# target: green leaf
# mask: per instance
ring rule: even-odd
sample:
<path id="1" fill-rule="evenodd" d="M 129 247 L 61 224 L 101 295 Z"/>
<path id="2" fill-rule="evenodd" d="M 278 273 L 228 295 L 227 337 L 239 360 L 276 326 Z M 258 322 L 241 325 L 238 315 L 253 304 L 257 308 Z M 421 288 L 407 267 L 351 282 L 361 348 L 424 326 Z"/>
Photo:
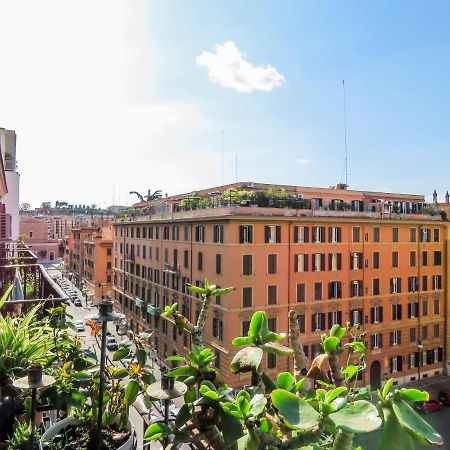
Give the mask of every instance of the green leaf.
<path id="1" fill-rule="evenodd" d="M 264 416 L 260 421 L 259 429 L 264 432 L 267 433 L 271 430 L 272 426 L 271 422 L 269 422 Z"/>
<path id="2" fill-rule="evenodd" d="M 381 426 L 382 422 L 381 418 L 379 417 L 377 408 L 371 403 L 364 400 L 359 400 L 352 403 L 349 403 L 344 407 L 338 411 L 329 415 L 329 417 L 334 423 L 336 427 L 348 432 L 357 433 L 368 433 L 376 430 Z"/>
<path id="3" fill-rule="evenodd" d="M 388 407 L 383 407 L 384 423 L 383 431 L 379 445 L 377 450 L 415 450 L 415 446 L 411 437 L 400 425 L 392 409 Z"/>
<path id="4" fill-rule="evenodd" d="M 193 367 L 186 365 L 185 365 L 174 369 L 167 372 L 166 373 L 165 375 L 170 377 L 187 376 L 193 376 L 197 375 L 197 371 L 198 370 Z"/>
<path id="5" fill-rule="evenodd" d="M 364 343 L 365 342 L 358 341 L 354 341 L 356 342 L 350 342 L 346 344 L 345 345 L 349 347 L 353 352 L 358 352 L 364 354 L 366 351 L 366 347 Z"/>
<path id="6" fill-rule="evenodd" d="M 329 333 L 330 337 L 336 337 L 340 340 L 345 335 L 346 329 L 340 326 L 339 324 L 336 324 L 332 326 Z"/>
<path id="7" fill-rule="evenodd" d="M 339 396 L 345 392 L 347 392 L 347 388 L 343 386 L 341 386 L 329 391 L 328 391 L 325 397 L 325 401 L 326 403 L 330 403 L 332 402 Z"/>
<path id="8" fill-rule="evenodd" d="M 393 384 L 393 378 L 392 378 L 388 380 L 384 386 L 382 392 L 382 397 L 384 400 L 390 391 Z"/>
<path id="9" fill-rule="evenodd" d="M 248 336 L 255 337 L 258 335 L 261 329 L 262 323 L 264 319 L 266 316 L 265 312 L 261 311 L 258 311 L 253 314 L 249 327 Z"/>
<path id="10" fill-rule="evenodd" d="M 198 294 L 203 294 L 205 291 L 206 290 L 202 288 L 188 283 L 186 283 L 186 285 L 190 292 Z"/>
<path id="11" fill-rule="evenodd" d="M 195 387 L 193 386 L 186 391 L 184 398 L 185 403 L 192 403 L 196 400 L 197 396 Z"/>
<path id="12" fill-rule="evenodd" d="M 135 355 L 139 366 L 142 367 L 144 366 L 147 359 L 147 355 L 144 349 L 140 348 L 136 351 Z"/>
<path id="13" fill-rule="evenodd" d="M 163 437 L 168 436 L 173 433 L 172 432 L 171 428 L 164 424 L 159 423 L 155 423 L 151 425 L 147 428 L 147 429 L 144 436 L 144 439 L 149 441 L 153 440 L 157 440 Z"/>
<path id="14" fill-rule="evenodd" d="M 238 397 L 236 400 L 237 405 L 242 415 L 242 416 L 246 416 L 250 409 L 250 403 L 247 398 L 244 397 L 246 396 L 238 396 Z"/>
<path id="15" fill-rule="evenodd" d="M 251 344 L 254 342 L 254 338 L 251 336 L 247 336 L 245 337 L 237 337 L 233 339 L 232 344 L 234 346 L 240 346 L 244 345 Z"/>
<path id="16" fill-rule="evenodd" d="M 228 414 L 239 419 L 242 419 L 243 417 L 241 412 L 237 405 L 234 405 L 236 404 L 229 402 L 225 402 L 227 403 L 222 403 L 221 405 L 224 411 Z"/>
<path id="17" fill-rule="evenodd" d="M 126 405 L 129 406 L 134 403 L 136 399 L 139 392 L 139 384 L 136 380 L 131 380 L 126 387 L 125 392 L 124 400 Z"/>
<path id="18" fill-rule="evenodd" d="M 330 336 L 325 339 L 322 345 L 324 350 L 327 354 L 331 354 L 332 352 L 336 350 L 338 343 L 339 345 L 340 340 L 339 338 L 334 336 Z"/>
<path id="19" fill-rule="evenodd" d="M 349 381 L 353 379 L 357 374 L 359 370 L 359 366 L 355 365 L 348 365 L 341 371 L 344 376 L 346 381 Z"/>
<path id="20" fill-rule="evenodd" d="M 264 343 L 271 342 L 280 341 L 286 338 L 285 337 L 285 336 L 286 335 L 273 332 L 270 332 L 266 334 L 263 339 Z"/>
<path id="21" fill-rule="evenodd" d="M 113 378 L 116 379 L 121 379 L 126 377 L 127 375 L 128 377 L 128 372 L 127 370 L 122 368 L 123 369 L 118 368 L 113 370 Z"/>
<path id="22" fill-rule="evenodd" d="M 267 399 L 261 394 L 255 394 L 251 400 L 250 403 L 250 408 L 249 415 L 256 417 L 261 414 L 264 410 L 267 402 Z"/>
<path id="23" fill-rule="evenodd" d="M 168 357 L 167 356 L 166 361 L 185 361 L 185 358 L 182 356 L 177 355 L 173 355 Z"/>
<path id="24" fill-rule="evenodd" d="M 289 428 L 304 430 L 310 429 L 317 425 L 320 417 L 318 412 L 303 399 L 283 389 L 276 389 L 271 394 L 272 403 L 278 411 L 278 414 L 283 417 L 286 424 Z"/>
<path id="25" fill-rule="evenodd" d="M 225 412 L 219 411 L 220 418 L 221 424 L 221 429 L 227 448 L 231 448 L 231 445 L 239 439 L 244 434 L 242 425 L 241 421 L 237 418 L 227 414 Z"/>
<path id="26" fill-rule="evenodd" d="M 113 361 L 117 361 L 122 359 L 126 357 L 130 354 L 130 348 L 125 346 L 126 347 L 119 348 L 113 355 Z"/>
<path id="27" fill-rule="evenodd" d="M 212 400 L 218 400 L 220 397 L 215 387 L 211 382 L 207 381 L 203 381 L 201 386 L 200 387 L 200 392 L 203 396 L 208 398 Z"/>
<path id="28" fill-rule="evenodd" d="M 291 389 L 295 381 L 294 377 L 293 376 L 290 372 L 282 372 L 278 374 L 277 379 L 277 383 L 279 387 L 284 389 L 289 390 Z"/>
<path id="29" fill-rule="evenodd" d="M 261 375 L 261 378 L 263 382 L 267 389 L 266 388 L 266 393 L 269 392 L 270 392 L 278 387 L 278 385 L 273 381 L 270 378 L 264 371 Z"/>
<path id="30" fill-rule="evenodd" d="M 84 381 L 89 380 L 92 378 L 90 374 L 85 372 L 77 372 L 73 374 L 73 377 L 78 381 Z"/>
<path id="31" fill-rule="evenodd" d="M 267 352 L 273 353 L 280 356 L 289 356 L 293 354 L 293 350 L 292 349 L 277 342 L 269 342 L 262 345 L 261 348 L 262 349 Z"/>
<path id="32" fill-rule="evenodd" d="M 428 443 L 432 445 L 443 445 L 444 441 L 441 435 L 430 425 L 425 421 L 422 418 L 410 405 L 401 400 L 393 402 L 392 403 L 393 410 L 400 425 L 414 438 L 424 443 Z"/>
<path id="33" fill-rule="evenodd" d="M 400 396 L 401 394 L 402 399 L 411 401 L 416 402 L 424 402 L 429 400 L 429 393 L 425 391 L 422 391 L 418 389 L 411 389 L 403 388 L 399 390 Z"/>
<path id="34" fill-rule="evenodd" d="M 180 409 L 175 420 L 175 428 L 178 429 L 185 424 L 188 420 L 192 418 L 193 409 L 192 405 L 190 405 L 184 404 Z"/>
<path id="35" fill-rule="evenodd" d="M 231 372 L 235 374 L 238 373 L 257 371 L 260 365 L 263 355 L 263 350 L 259 348 L 255 347 L 247 347 L 240 350 L 234 357 L 231 363 Z"/>
<path id="36" fill-rule="evenodd" d="M 154 377 L 153 373 L 146 373 L 148 374 L 141 375 L 141 381 L 144 383 L 149 385 L 150 384 L 154 383 L 156 380 L 155 375 Z"/>

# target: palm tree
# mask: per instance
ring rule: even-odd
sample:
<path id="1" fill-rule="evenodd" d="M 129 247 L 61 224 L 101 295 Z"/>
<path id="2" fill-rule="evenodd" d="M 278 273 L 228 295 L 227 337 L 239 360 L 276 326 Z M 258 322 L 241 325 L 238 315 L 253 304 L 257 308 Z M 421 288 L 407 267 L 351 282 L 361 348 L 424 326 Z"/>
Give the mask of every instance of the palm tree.
<path id="1" fill-rule="evenodd" d="M 144 200 L 143 196 L 139 193 L 135 191 L 130 191 L 130 193 L 128 194 L 132 195 L 134 194 L 138 196 L 140 202 L 143 202 Z"/>
<path id="2" fill-rule="evenodd" d="M 157 199 L 162 198 L 162 191 L 160 190 L 156 190 L 152 193 L 150 189 L 149 189 L 147 195 L 143 196 L 139 193 L 135 191 L 131 191 L 130 194 L 130 195 L 134 194 L 137 195 L 140 201 L 140 202 L 156 200 Z"/>

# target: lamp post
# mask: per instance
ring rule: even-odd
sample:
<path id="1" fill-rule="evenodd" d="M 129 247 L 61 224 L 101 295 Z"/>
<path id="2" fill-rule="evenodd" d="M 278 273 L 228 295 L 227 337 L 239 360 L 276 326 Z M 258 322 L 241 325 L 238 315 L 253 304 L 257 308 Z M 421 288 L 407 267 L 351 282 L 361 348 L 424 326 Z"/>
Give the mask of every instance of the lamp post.
<path id="1" fill-rule="evenodd" d="M 124 317 L 125 315 L 113 312 L 113 306 L 112 302 L 104 301 L 100 301 L 98 306 L 99 306 L 98 314 L 92 314 L 85 317 L 89 320 L 98 321 L 102 323 L 100 358 L 100 382 L 99 386 L 98 409 L 96 444 L 97 449 L 101 449 L 101 432 L 102 426 L 103 402 L 105 378 L 106 348 L 106 340 L 107 322 L 114 321 Z"/>
<path id="2" fill-rule="evenodd" d="M 29 439 L 29 449 L 34 450 L 34 443 L 35 427 L 36 415 L 37 393 L 37 389 L 52 385 L 55 381 L 54 377 L 43 374 L 42 366 L 40 364 L 36 364 L 29 367 L 27 376 L 16 380 L 13 384 L 16 387 L 20 389 L 32 389 L 31 408 L 31 431 Z"/>

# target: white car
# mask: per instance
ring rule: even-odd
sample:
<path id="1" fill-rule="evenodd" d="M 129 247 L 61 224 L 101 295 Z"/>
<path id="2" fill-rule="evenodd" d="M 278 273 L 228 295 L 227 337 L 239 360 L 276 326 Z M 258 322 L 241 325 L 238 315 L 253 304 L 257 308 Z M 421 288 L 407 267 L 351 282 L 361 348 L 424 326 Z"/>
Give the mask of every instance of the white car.
<path id="1" fill-rule="evenodd" d="M 83 331 L 85 330 L 84 326 L 84 322 L 81 320 L 76 320 L 75 323 L 75 325 L 77 329 L 77 331 Z"/>

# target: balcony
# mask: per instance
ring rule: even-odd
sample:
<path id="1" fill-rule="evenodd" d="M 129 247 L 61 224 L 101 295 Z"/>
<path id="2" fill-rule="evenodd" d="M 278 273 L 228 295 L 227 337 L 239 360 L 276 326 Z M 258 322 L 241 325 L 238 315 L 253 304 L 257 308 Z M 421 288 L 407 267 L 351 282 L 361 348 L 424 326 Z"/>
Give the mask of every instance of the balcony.
<path id="1" fill-rule="evenodd" d="M 180 273 L 180 266 L 181 265 L 177 264 L 164 263 L 164 272 L 170 273 L 172 274 L 179 275 Z"/>
<path id="2" fill-rule="evenodd" d="M 135 260 L 135 255 L 133 254 L 127 254 L 126 257 L 126 261 L 130 262 L 134 262 Z"/>
<path id="3" fill-rule="evenodd" d="M 0 244 L 0 296 L 2 296 L 13 283 L 13 288 L 9 297 L 3 308 L 3 311 L 15 314 L 20 314 L 25 312 L 37 304 L 43 303 L 45 309 L 60 305 L 63 301 L 68 300 L 65 294 L 49 275 L 42 265 L 37 264 L 37 257 L 27 246 L 22 243 L 17 243 L 12 242 Z"/>

